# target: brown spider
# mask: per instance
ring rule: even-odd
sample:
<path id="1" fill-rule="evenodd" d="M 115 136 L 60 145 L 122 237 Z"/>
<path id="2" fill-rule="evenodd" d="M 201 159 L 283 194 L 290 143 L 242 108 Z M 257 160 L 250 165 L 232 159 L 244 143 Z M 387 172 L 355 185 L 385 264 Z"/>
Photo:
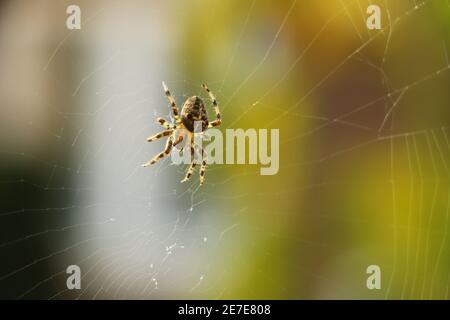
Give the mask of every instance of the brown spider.
<path id="1" fill-rule="evenodd" d="M 145 167 L 153 164 L 170 154 L 172 148 L 182 142 L 187 135 L 191 152 L 191 164 L 186 173 L 185 178 L 180 182 L 184 182 L 190 179 L 194 171 L 196 165 L 195 156 L 195 148 L 197 147 L 194 143 L 194 124 L 201 121 L 201 133 L 205 132 L 209 128 L 221 125 L 221 117 L 216 99 L 214 95 L 204 83 L 202 86 L 207 92 L 213 104 L 216 116 L 215 121 L 209 122 L 205 105 L 202 99 L 197 96 L 190 97 L 185 101 L 181 111 L 181 117 L 180 117 L 176 103 L 165 83 L 162 83 L 165 93 L 170 103 L 173 115 L 176 123 L 173 124 L 162 118 L 157 118 L 157 122 L 166 129 L 159 133 L 149 137 L 147 141 L 151 142 L 159 139 L 163 137 L 169 136 L 166 143 L 164 151 L 160 152 L 151 160 L 143 165 Z M 201 153 L 202 161 L 200 171 L 200 185 L 203 185 L 206 166 L 206 153 L 201 147 Z"/>

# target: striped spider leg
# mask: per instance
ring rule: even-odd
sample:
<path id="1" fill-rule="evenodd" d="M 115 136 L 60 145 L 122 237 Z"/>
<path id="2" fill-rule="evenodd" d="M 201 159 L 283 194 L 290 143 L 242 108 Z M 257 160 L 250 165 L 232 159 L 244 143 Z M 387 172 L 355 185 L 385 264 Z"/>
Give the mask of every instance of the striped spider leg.
<path id="1" fill-rule="evenodd" d="M 202 86 L 207 92 L 213 104 L 216 116 L 216 120 L 213 121 L 209 123 L 208 128 L 210 128 L 218 126 L 221 124 L 221 116 L 218 104 L 215 96 L 205 84 L 202 84 Z"/>
<path id="2" fill-rule="evenodd" d="M 196 144 L 195 144 L 194 140 L 194 136 L 195 135 L 191 134 L 190 141 L 191 160 L 191 164 L 189 167 L 183 180 L 181 180 L 182 183 L 188 181 L 191 177 L 194 171 L 197 164 L 198 164 L 196 160 L 195 155 L 201 155 L 201 160 L 200 173 L 199 171 L 200 177 L 200 185 L 201 187 L 204 183 L 205 175 L 207 163 L 207 154 L 205 150 Z M 202 132 L 201 134 L 202 136 L 204 132 Z"/>

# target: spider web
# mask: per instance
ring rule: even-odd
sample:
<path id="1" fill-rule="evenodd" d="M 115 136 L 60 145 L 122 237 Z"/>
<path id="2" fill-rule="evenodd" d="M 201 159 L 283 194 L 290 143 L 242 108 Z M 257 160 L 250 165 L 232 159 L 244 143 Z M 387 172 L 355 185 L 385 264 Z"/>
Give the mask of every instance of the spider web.
<path id="1" fill-rule="evenodd" d="M 275 3 L 265 2 L 171 2 L 163 6 L 147 4 L 80 3 L 84 20 L 81 30 L 66 30 L 64 21 L 67 2 L 46 2 L 46 11 L 34 4 L 6 4 L 0 41 L 11 41 L 0 61 L 5 70 L 1 87 L 6 106 L 0 152 L 3 161 L 0 182 L 2 191 L 0 255 L 2 259 L 0 286 L 1 296 L 11 298 L 72 299 L 123 298 L 153 299 L 160 298 L 448 298 L 450 275 L 448 250 L 450 198 L 448 95 L 450 64 L 448 54 L 449 40 L 434 17 L 439 8 L 448 29 L 450 5 L 447 1 L 381 1 L 383 30 L 366 30 L 368 0 Z M 148 169 L 140 166 L 163 148 L 163 142 L 146 143 L 145 138 L 161 129 L 155 122 L 156 116 L 171 118 L 161 85 L 164 79 L 180 107 L 187 97 L 196 94 L 207 98 L 199 85 L 205 81 L 216 95 L 224 121 L 221 128 L 280 128 L 280 172 L 274 176 L 259 176 L 259 166 L 209 165 L 204 186 L 200 188 L 196 173 L 188 184 L 180 184 L 186 167 L 171 165 L 169 158 Z M 366 289 L 366 268 L 373 263 L 382 268 L 382 290 Z M 66 289 L 66 267 L 78 264 L 82 275 L 82 290 Z M 20 70 L 7 68 L 12 58 L 24 63 Z M 25 54 L 13 56 L 22 44 L 28 43 Z M 51 40 L 42 37 L 48 25 L 51 20 Z M 17 28 L 16 39 L 8 40 L 10 28 Z M 30 29 L 42 36 L 31 40 L 27 38 Z"/>

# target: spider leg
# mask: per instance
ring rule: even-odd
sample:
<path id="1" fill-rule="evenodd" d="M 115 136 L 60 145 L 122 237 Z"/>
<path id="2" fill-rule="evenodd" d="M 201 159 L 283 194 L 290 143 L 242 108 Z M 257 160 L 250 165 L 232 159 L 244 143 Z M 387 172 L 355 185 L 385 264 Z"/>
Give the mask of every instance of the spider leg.
<path id="1" fill-rule="evenodd" d="M 196 150 L 200 155 L 201 153 L 202 161 L 200 169 L 200 185 L 201 187 L 204 183 L 204 178 L 206 170 L 207 162 L 207 155 L 206 151 L 202 148 L 201 150 L 200 147 L 198 145 L 194 145 L 195 150 Z M 187 180 L 191 177 L 193 172 L 193 167 L 194 169 L 196 165 L 196 161 L 191 164 L 190 170 L 192 167 L 192 171 L 190 173 L 189 178 L 187 174 L 185 178 L 182 182 L 186 181 Z M 192 148 L 191 150 L 191 155 L 192 153 Z"/>
<path id="2" fill-rule="evenodd" d="M 207 163 L 207 155 L 203 148 L 201 150 L 202 158 L 202 162 L 200 170 L 200 185 L 201 187 L 204 183 L 206 169 Z"/>
<path id="3" fill-rule="evenodd" d="M 211 128 L 219 126 L 221 123 L 221 119 L 217 119 L 213 121 L 208 124 L 208 128 Z"/>
<path id="4" fill-rule="evenodd" d="M 166 95 L 171 105 L 173 115 L 178 125 L 181 121 L 178 110 L 175 100 L 172 96 L 168 88 L 164 82 L 162 82 L 163 87 Z"/>
<path id="5" fill-rule="evenodd" d="M 172 149 L 173 145 L 173 136 L 170 136 L 167 141 L 165 147 L 164 151 L 163 151 L 158 154 L 151 160 L 143 165 L 143 167 L 146 167 L 153 164 L 157 162 L 169 154 Z"/>
<path id="6" fill-rule="evenodd" d="M 202 84 L 202 86 L 207 92 L 213 104 L 216 116 L 216 120 L 215 120 L 210 123 L 209 122 L 208 128 L 210 128 L 218 126 L 221 124 L 221 116 L 218 104 L 215 96 L 205 84 Z"/>
<path id="7" fill-rule="evenodd" d="M 166 120 L 160 117 L 158 119 L 157 117 L 157 122 L 166 129 L 176 129 L 176 125 L 174 125 L 170 123 Z"/>
<path id="8" fill-rule="evenodd" d="M 173 129 L 169 129 L 158 133 L 154 135 L 147 138 L 147 141 L 150 142 L 157 140 L 161 138 L 172 134 L 174 130 Z"/>
<path id="9" fill-rule="evenodd" d="M 181 180 L 181 183 L 188 181 L 191 177 L 193 173 L 196 166 L 195 156 L 195 152 L 194 145 L 193 136 L 192 136 L 190 141 L 191 159 L 191 164 L 189 167 L 183 180 Z"/>

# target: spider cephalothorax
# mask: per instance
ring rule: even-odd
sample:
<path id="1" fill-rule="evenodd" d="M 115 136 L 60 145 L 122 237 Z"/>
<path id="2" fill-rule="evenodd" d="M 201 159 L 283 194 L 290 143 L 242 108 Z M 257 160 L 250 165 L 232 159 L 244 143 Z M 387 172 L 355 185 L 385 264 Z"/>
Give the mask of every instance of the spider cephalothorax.
<path id="1" fill-rule="evenodd" d="M 194 144 L 194 131 L 199 130 L 195 126 L 196 122 L 201 122 L 202 127 L 200 131 L 203 132 L 210 128 L 221 125 L 221 117 L 216 99 L 214 95 L 206 85 L 202 85 L 209 95 L 214 107 L 216 118 L 213 122 L 209 122 L 205 105 L 202 99 L 197 96 L 193 96 L 187 99 L 184 104 L 180 115 L 175 101 L 165 83 L 163 82 L 163 88 L 171 106 L 173 116 L 175 120 L 175 125 L 162 118 L 157 119 L 158 123 L 167 129 L 146 139 L 150 142 L 157 140 L 163 137 L 169 136 L 166 143 L 165 149 L 144 165 L 142 166 L 150 166 L 171 153 L 172 148 L 178 145 L 184 140 L 188 140 L 191 154 L 191 164 L 187 171 L 185 177 L 181 182 L 189 180 L 193 173 L 196 165 L 195 156 L 196 149 L 201 154 L 200 185 L 204 184 L 204 176 L 206 169 L 206 153 L 203 149 Z M 184 146 L 182 150 L 186 148 Z"/>

